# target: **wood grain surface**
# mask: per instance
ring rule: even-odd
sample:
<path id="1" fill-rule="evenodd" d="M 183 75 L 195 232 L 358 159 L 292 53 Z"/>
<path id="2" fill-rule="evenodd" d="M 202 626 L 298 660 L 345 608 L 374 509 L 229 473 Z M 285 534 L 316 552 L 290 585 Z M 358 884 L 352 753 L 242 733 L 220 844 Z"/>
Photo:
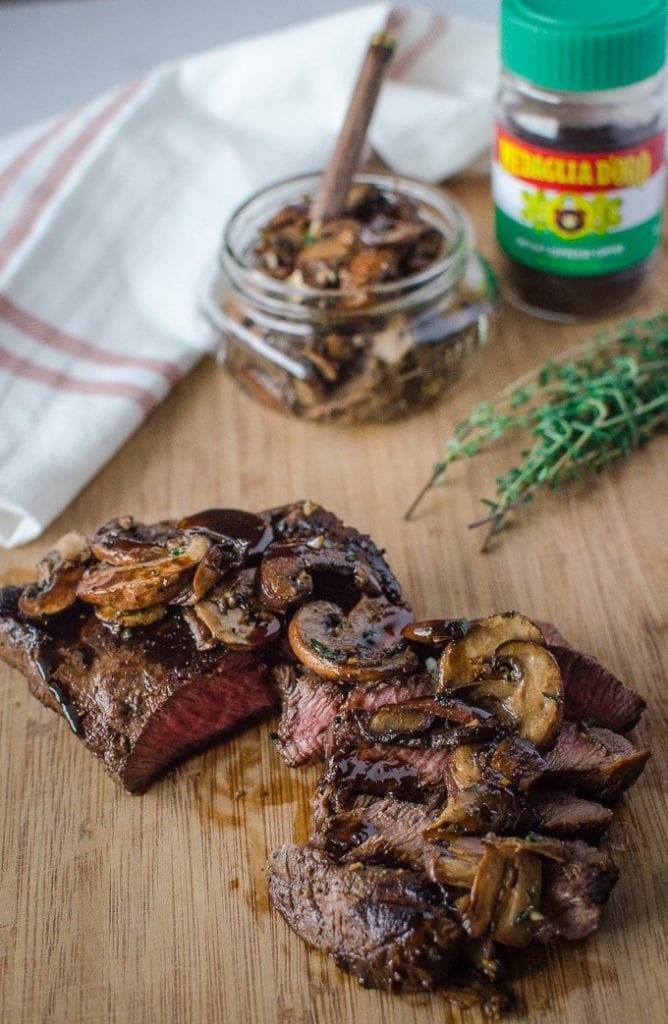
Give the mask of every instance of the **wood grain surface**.
<path id="1" fill-rule="evenodd" d="M 75 526 L 85 531 L 123 511 L 148 521 L 214 505 L 262 508 L 307 496 L 330 508 L 387 548 L 389 560 L 419 616 L 476 615 L 512 608 L 555 622 L 574 643 L 592 652 L 647 697 L 650 706 L 634 738 L 655 752 L 644 775 L 618 810 L 610 841 L 622 872 L 598 933 L 584 942 L 516 954 L 512 966 L 517 1007 L 506 1019 L 562 1024 L 662 1024 L 668 1017 L 666 746 L 666 511 L 668 500 L 665 439 L 659 439 L 612 473 L 539 503 L 487 556 L 479 553 L 481 537 L 465 529 L 512 453 L 488 456 L 454 469 L 449 484 L 428 497 L 416 522 L 403 523 L 402 511 L 425 477 L 455 423 L 469 407 L 545 357 L 590 336 L 592 328 L 547 325 L 504 307 L 497 335 L 465 382 L 436 409 L 390 426 L 338 429 L 296 422 L 260 408 L 238 391 L 210 358 L 202 362 L 36 544 L 0 556 L 0 575 L 5 582 L 30 578 L 33 562 L 59 534 Z M 401 997 L 363 990 L 323 955 L 306 947 L 269 906 L 264 868 L 269 851 L 286 841 L 307 839 L 316 770 L 289 770 L 275 754 L 266 724 L 191 761 L 140 798 L 124 794 L 56 716 L 29 697 L 22 676 L 0 665 L 1 874 L 0 879 L 0 1020 L 5 1024 L 192 1024 L 427 1024 L 481 1021 L 480 1009 L 452 1009 L 443 995 Z M 454 185 L 473 216 L 482 250 L 493 257 L 487 182 Z M 642 310 L 668 306 L 666 251 Z"/>

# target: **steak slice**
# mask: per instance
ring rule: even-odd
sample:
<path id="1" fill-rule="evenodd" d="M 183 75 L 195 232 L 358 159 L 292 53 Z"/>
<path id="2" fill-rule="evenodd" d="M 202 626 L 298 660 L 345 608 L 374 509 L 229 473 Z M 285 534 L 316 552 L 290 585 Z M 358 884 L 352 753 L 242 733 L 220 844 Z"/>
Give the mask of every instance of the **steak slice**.
<path id="1" fill-rule="evenodd" d="M 235 730 L 272 713 L 276 702 L 264 661 L 255 653 L 219 647 L 209 651 L 198 650 L 189 627 L 177 610 L 172 610 L 159 622 L 118 635 L 105 625 L 80 601 L 63 613 L 35 622 L 24 618 L 18 608 L 19 586 L 0 589 L 0 656 L 26 676 L 31 691 L 42 703 L 64 716 L 91 752 L 101 759 L 112 776 L 131 793 L 141 793 L 179 761 Z"/>
<path id="2" fill-rule="evenodd" d="M 424 873 L 431 881 L 455 888 L 471 888 L 483 848 L 480 838 L 451 836 L 448 842 L 429 840 L 423 832 L 432 823 L 433 817 L 425 807 L 419 804 L 388 798 L 375 799 L 366 797 L 358 797 L 350 809 L 324 818 L 318 823 L 318 829 L 311 842 L 337 858 L 349 863 L 371 862 L 405 866 Z"/>
<path id="3" fill-rule="evenodd" d="M 0 657 L 26 675 L 33 695 L 66 718 L 72 729 L 124 787 L 139 793 L 181 759 L 213 743 L 231 731 L 272 712 L 277 702 L 268 667 L 295 660 L 287 642 L 287 614 L 268 605 L 262 586 L 263 568 L 280 550 L 302 548 L 274 582 L 289 594 L 317 595 L 329 587 L 354 608 L 369 587 L 407 614 L 398 583 L 374 542 L 314 503 L 300 502 L 257 515 L 234 509 L 211 509 L 149 526 L 124 515 L 105 524 L 89 539 L 76 532 L 63 536 L 37 566 L 37 583 L 0 590 Z M 306 590 L 300 559 L 310 568 Z M 324 555 L 334 551 L 332 567 Z"/>
<path id="4" fill-rule="evenodd" d="M 594 657 L 561 644 L 547 647 L 561 669 L 565 691 L 564 715 L 567 719 L 579 721 L 592 719 L 598 724 L 617 731 L 627 731 L 637 723 L 647 703 L 641 697 L 626 686 Z"/>
<path id="5" fill-rule="evenodd" d="M 292 928 L 309 944 L 333 956 L 337 966 L 356 977 L 365 986 L 395 991 L 416 992 L 432 990 L 447 980 L 460 960 L 464 929 L 446 910 L 442 889 L 413 872 L 377 866 L 338 864 L 323 851 L 310 846 L 286 845 L 273 853 L 268 862 L 269 890 L 272 903 Z"/>
<path id="6" fill-rule="evenodd" d="M 320 677 L 301 666 L 282 665 L 274 670 L 273 677 L 281 698 L 281 714 L 276 739 L 277 749 L 288 765 L 295 767 L 320 761 L 324 756 L 324 734 L 334 718 L 345 710 L 360 709 L 372 711 L 382 706 L 432 693 L 434 688 L 433 679 L 426 673 L 386 680 L 373 684 L 349 686 Z"/>
<path id="7" fill-rule="evenodd" d="M 650 750 L 638 750 L 624 737 L 608 729 L 591 727 L 568 721 L 563 727 L 553 748 L 546 755 L 548 770 L 545 777 L 546 781 L 560 788 L 572 789 L 577 793 L 606 803 L 613 802 L 636 781 L 643 770 L 650 755 Z"/>
<path id="8" fill-rule="evenodd" d="M 356 712 L 347 712 L 336 716 L 327 732 L 325 742 L 326 770 L 319 784 L 320 813 L 330 813 L 341 808 L 357 794 L 369 794 L 418 801 L 438 802 L 446 797 L 446 772 L 451 752 L 444 748 L 407 746 L 370 740 L 364 735 Z"/>
<path id="9" fill-rule="evenodd" d="M 582 838 L 591 841 L 597 841 L 612 821 L 613 813 L 611 809 L 593 801 L 585 800 L 564 791 L 542 791 L 531 798 L 531 806 L 536 815 L 535 826 L 538 831 L 560 838 Z"/>
<path id="10" fill-rule="evenodd" d="M 578 839 L 564 844 L 568 848 L 569 858 L 565 863 L 545 862 L 543 870 L 543 890 L 540 909 L 544 919 L 533 932 L 537 941 L 546 942 L 559 938 L 574 940 L 584 938 L 596 930 L 600 922 L 603 907 L 618 878 L 618 870 L 608 853 L 591 847 Z"/>
<path id="11" fill-rule="evenodd" d="M 276 748 L 285 762 L 292 768 L 317 762 L 322 756 L 323 735 L 333 719 L 341 710 L 345 697 L 345 690 L 339 683 L 321 678 L 300 666 L 282 665 L 273 669 L 272 676 L 280 696 L 281 714 L 275 738 Z"/>

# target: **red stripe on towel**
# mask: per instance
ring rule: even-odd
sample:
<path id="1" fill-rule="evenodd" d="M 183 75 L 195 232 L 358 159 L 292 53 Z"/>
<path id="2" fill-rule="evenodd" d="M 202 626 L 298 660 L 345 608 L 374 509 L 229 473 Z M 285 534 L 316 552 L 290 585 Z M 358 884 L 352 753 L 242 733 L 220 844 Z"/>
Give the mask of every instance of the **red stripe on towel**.
<path id="1" fill-rule="evenodd" d="M 104 107 L 82 130 L 59 155 L 41 183 L 35 189 L 27 201 L 23 209 L 0 243 L 0 271 L 2 271 L 20 246 L 31 232 L 44 209 L 56 193 L 79 158 L 98 136 L 103 127 L 116 117 L 135 95 L 144 82 L 143 78 L 127 87 Z"/>
<path id="2" fill-rule="evenodd" d="M 8 297 L 0 293 L 0 317 L 17 329 L 52 348 L 60 350 L 93 363 L 118 367 L 134 367 L 155 372 L 164 378 L 169 384 L 173 384 L 181 378 L 182 372 L 176 364 L 162 359 L 120 353 L 98 348 L 91 343 L 61 330 L 19 307 Z"/>
<path id="3" fill-rule="evenodd" d="M 388 77 L 395 81 L 405 78 L 416 63 L 447 30 L 447 19 L 438 14 L 434 14 L 421 37 L 403 52 L 400 51 L 392 62 L 388 71 Z"/>
<path id="4" fill-rule="evenodd" d="M 62 131 L 77 117 L 81 115 L 81 107 L 59 119 L 21 151 L 0 174 L 0 197 L 7 191 L 24 170 L 47 144 Z"/>
<path id="5" fill-rule="evenodd" d="M 118 382 L 101 382 L 83 380 L 58 371 L 51 370 L 0 349 L 0 368 L 24 378 L 48 385 L 58 390 L 95 395 L 101 397 L 117 397 L 127 399 L 138 404 L 147 416 L 158 403 L 158 398 L 145 388 L 130 384 Z"/>

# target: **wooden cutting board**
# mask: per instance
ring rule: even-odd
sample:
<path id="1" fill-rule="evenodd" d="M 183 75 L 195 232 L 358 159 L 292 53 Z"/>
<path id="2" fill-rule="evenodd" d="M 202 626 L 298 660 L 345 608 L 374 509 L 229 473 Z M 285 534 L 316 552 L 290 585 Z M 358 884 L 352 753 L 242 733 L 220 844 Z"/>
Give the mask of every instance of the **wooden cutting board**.
<path id="1" fill-rule="evenodd" d="M 668 1017 L 666 747 L 666 707 L 662 666 L 666 653 L 666 510 L 668 503 L 665 438 L 660 439 L 609 474 L 543 501 L 487 555 L 479 554 L 480 536 L 465 529 L 512 453 L 488 456 L 454 469 L 448 486 L 433 493 L 412 525 L 401 520 L 408 500 L 423 482 L 454 425 L 472 405 L 544 358 L 590 336 L 592 328 L 548 325 L 503 308 L 497 336 L 467 380 L 436 409 L 390 426 L 338 429 L 301 423 L 264 410 L 240 393 L 210 358 L 200 364 L 37 544 L 0 556 L 0 575 L 5 583 L 29 578 L 36 558 L 62 533 L 76 526 L 86 532 L 119 512 L 150 521 L 217 504 L 258 509 L 309 496 L 383 544 L 418 616 L 477 615 L 512 608 L 555 622 L 576 645 L 591 651 L 647 697 L 650 706 L 634 738 L 655 751 L 646 772 L 619 809 L 610 840 L 622 873 L 597 934 L 586 941 L 511 956 L 518 1006 L 506 1019 L 562 1024 L 624 1024 L 641 1016 L 643 1024 L 662 1024 Z M 263 865 L 273 847 L 309 834 L 311 797 L 318 771 L 287 769 L 274 752 L 266 724 L 190 762 L 141 798 L 123 794 L 57 717 L 29 697 L 22 677 L 0 665 L 1 872 L 0 877 L 0 1020 L 9 1024 L 219 1024 L 427 1024 L 481 1021 L 480 1009 L 452 1010 L 443 996 L 401 997 L 363 990 L 326 957 L 306 947 L 269 906 Z M 493 256 L 487 182 L 454 186 L 474 218 L 482 251 Z M 641 311 L 668 306 L 666 251 Z"/>

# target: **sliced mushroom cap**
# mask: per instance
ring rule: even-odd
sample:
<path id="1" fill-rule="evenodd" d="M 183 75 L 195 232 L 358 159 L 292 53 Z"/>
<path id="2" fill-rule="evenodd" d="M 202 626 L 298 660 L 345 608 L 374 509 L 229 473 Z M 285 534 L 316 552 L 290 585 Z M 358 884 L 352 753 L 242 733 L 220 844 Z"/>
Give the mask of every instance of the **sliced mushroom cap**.
<path id="1" fill-rule="evenodd" d="M 401 638 L 401 629 L 412 616 L 405 608 L 392 606 L 383 598 L 363 597 L 347 616 L 338 605 L 328 601 L 309 602 L 296 612 L 290 624 L 288 634 L 291 647 L 298 659 L 314 672 L 328 679 L 362 682 L 372 682 L 393 675 L 407 674 L 418 669 L 418 659 Z"/>
<path id="2" fill-rule="evenodd" d="M 179 520 L 178 529 L 186 531 L 201 530 L 237 540 L 246 542 L 247 546 L 246 554 L 249 558 L 264 552 L 274 538 L 274 532 L 270 524 L 260 516 L 242 510 L 227 508 L 214 508 L 205 510 Z"/>
<path id="3" fill-rule="evenodd" d="M 218 646 L 220 642 L 211 632 L 205 624 L 198 616 L 194 608 L 188 607 L 184 607 L 182 613 L 184 619 L 189 627 L 197 649 L 201 651 L 208 651 Z"/>
<path id="4" fill-rule="evenodd" d="M 538 908 L 540 904 L 542 885 L 542 865 L 538 856 L 525 852 L 520 852 L 511 860 L 506 859 L 506 873 L 495 919 L 492 937 L 502 944 L 521 949 L 531 942 L 534 922 L 543 920 Z"/>
<path id="5" fill-rule="evenodd" d="M 278 637 L 281 629 L 280 620 L 269 611 L 257 606 L 255 599 L 255 586 L 257 574 L 256 569 L 244 569 L 235 578 L 222 584 L 194 606 L 193 612 L 213 638 L 231 647 L 257 648 L 264 646 Z"/>
<path id="6" fill-rule="evenodd" d="M 543 916 L 539 908 L 542 894 L 542 858 L 562 863 L 569 859 L 568 847 L 559 841 L 537 835 L 525 838 L 488 836 L 484 841 L 486 850 L 479 864 L 468 903 L 463 907 L 465 928 L 473 939 L 488 935 L 506 945 L 522 948 L 530 942 L 535 928 L 541 924 Z"/>
<path id="7" fill-rule="evenodd" d="M 433 619 L 409 623 L 402 631 L 403 637 L 412 642 L 438 646 L 461 639 L 468 631 L 470 627 L 469 621 L 465 619 Z"/>
<path id="8" fill-rule="evenodd" d="M 524 616 L 513 611 L 483 619 L 476 623 L 459 639 L 454 640 L 445 648 L 439 664 L 438 689 L 445 690 L 467 685 L 484 675 L 488 674 L 489 664 L 497 648 L 508 640 L 524 640 L 539 644 L 543 642 L 542 633 L 536 625 Z"/>
<path id="9" fill-rule="evenodd" d="M 128 515 L 111 520 L 99 528 L 90 540 L 90 548 L 94 556 L 100 561 L 118 565 L 126 565 L 149 561 L 164 557 L 166 553 L 166 542 L 175 532 L 173 523 L 166 523 L 148 527 L 135 521 L 133 517 Z"/>
<path id="10" fill-rule="evenodd" d="M 502 740 L 496 748 L 489 762 L 490 768 L 498 773 L 504 778 L 519 792 L 526 792 L 544 775 L 548 767 L 546 761 L 533 744 L 517 736 L 509 736 Z"/>
<path id="11" fill-rule="evenodd" d="M 454 833 L 475 834 L 479 835 L 491 831 L 510 831 L 527 822 L 527 817 L 524 806 L 513 792 L 497 782 L 486 780 L 473 783 L 467 787 L 450 793 L 445 806 L 438 818 L 424 831 L 432 840 Z"/>
<path id="12" fill-rule="evenodd" d="M 450 784 L 449 789 L 456 790 L 467 789 L 481 781 L 487 758 L 487 750 L 482 744 L 463 744 L 452 751 L 448 769 Z"/>
<path id="13" fill-rule="evenodd" d="M 49 579 L 42 584 L 32 584 L 24 589 L 19 599 L 19 608 L 22 614 L 29 618 L 37 618 L 44 615 L 51 615 L 59 613 L 70 607 L 77 598 L 77 588 L 84 572 L 84 566 L 57 567 Z"/>
<path id="14" fill-rule="evenodd" d="M 370 564 L 364 562 L 353 550 L 333 545 L 321 534 L 304 541 L 291 541 L 276 546 L 265 557 L 260 566 L 260 583 L 263 599 L 268 606 L 276 610 L 283 611 L 312 594 L 314 586 L 313 573 L 331 573 L 351 578 L 361 592 L 379 594 L 382 588 Z"/>
<path id="15" fill-rule="evenodd" d="M 86 562 L 90 559 L 91 553 L 85 537 L 76 531 L 72 531 L 59 538 L 54 547 L 37 565 L 38 582 L 25 588 L 19 600 L 20 611 L 28 618 L 33 618 L 60 613 L 72 605 L 76 599 L 78 584 L 84 573 Z"/>
<path id="16" fill-rule="evenodd" d="M 412 737 L 424 734 L 431 728 L 436 720 L 435 715 L 424 708 L 407 701 L 402 703 L 385 705 L 372 713 L 364 724 L 364 730 L 367 736 L 382 742 L 389 742 L 401 736 L 408 736 Z"/>
<path id="17" fill-rule="evenodd" d="M 539 910 L 542 888 L 542 864 L 537 853 L 500 843 L 488 846 L 479 866 L 473 884 L 465 921 L 470 937 L 478 938 L 488 934 L 499 943 L 521 949 L 530 943 L 535 923 L 539 922 L 543 916 Z"/>
<path id="18" fill-rule="evenodd" d="M 529 642 L 511 641 L 500 646 L 488 665 L 489 676 L 475 681 L 464 687 L 457 687 L 456 692 L 465 691 L 467 698 L 477 705 L 492 711 L 504 725 L 539 749 L 547 747 L 556 735 L 563 721 L 563 684 L 560 670 L 554 658 L 545 648 Z"/>
<path id="19" fill-rule="evenodd" d="M 424 832 L 432 838 L 439 838 L 450 833 L 463 833 L 480 834 L 489 831 L 504 831 L 523 820 L 523 806 L 518 801 L 516 795 L 502 779 L 487 767 L 491 746 L 479 743 L 463 743 L 452 751 L 447 770 L 448 801 L 439 816 Z"/>
<path id="20" fill-rule="evenodd" d="M 109 626 L 124 628 L 135 628 L 141 626 L 147 626 L 163 618 L 167 611 L 167 605 L 159 604 L 136 610 L 120 610 L 112 606 L 96 606 L 94 610 L 96 617 Z"/>
<path id="21" fill-rule="evenodd" d="M 509 667 L 511 679 L 516 683 L 513 695 L 502 703 L 518 724 L 517 734 L 540 749 L 547 747 L 557 734 L 563 722 L 564 691 L 561 672 L 555 659 L 545 648 L 533 643 L 514 640 L 501 645 L 495 655 L 495 670 Z"/>
<path id="22" fill-rule="evenodd" d="M 247 552 L 247 543 L 236 539 L 225 538 L 212 544 L 197 566 L 192 583 L 192 597 L 185 603 L 195 603 L 203 597 L 228 574 L 241 568 L 246 560 Z"/>
<path id="23" fill-rule="evenodd" d="M 257 619 L 248 614 L 248 610 L 240 607 L 223 609 L 213 600 L 205 599 L 195 606 L 194 612 L 217 640 L 231 647 L 258 648 L 266 645 L 279 636 L 281 626 L 278 619 L 266 612 L 259 613 Z"/>
<path id="24" fill-rule="evenodd" d="M 363 730 L 369 738 L 383 742 L 391 742 L 401 737 L 410 739 L 435 729 L 429 740 L 432 746 L 454 745 L 464 742 L 465 730 L 483 730 L 492 718 L 490 713 L 455 699 L 423 697 L 386 705 L 369 714 L 363 724 Z M 440 732 L 445 726 L 445 733 Z M 444 745 L 442 739 L 448 740 Z"/>
<path id="25" fill-rule="evenodd" d="M 57 540 L 53 548 L 38 564 L 38 580 L 42 582 L 41 572 L 44 565 L 51 570 L 56 566 L 69 565 L 81 565 L 87 562 L 91 556 L 90 546 L 85 536 L 77 531 L 70 531 Z"/>
<path id="26" fill-rule="evenodd" d="M 170 554 L 162 551 L 163 557 L 145 562 L 114 566 L 101 565 L 86 571 L 77 588 L 77 596 L 90 604 L 112 606 L 119 610 L 136 610 L 170 601 L 190 582 L 194 569 L 205 555 L 210 547 L 210 540 L 202 535 L 195 534 L 178 536 L 175 541 L 179 546 L 169 548 Z"/>

